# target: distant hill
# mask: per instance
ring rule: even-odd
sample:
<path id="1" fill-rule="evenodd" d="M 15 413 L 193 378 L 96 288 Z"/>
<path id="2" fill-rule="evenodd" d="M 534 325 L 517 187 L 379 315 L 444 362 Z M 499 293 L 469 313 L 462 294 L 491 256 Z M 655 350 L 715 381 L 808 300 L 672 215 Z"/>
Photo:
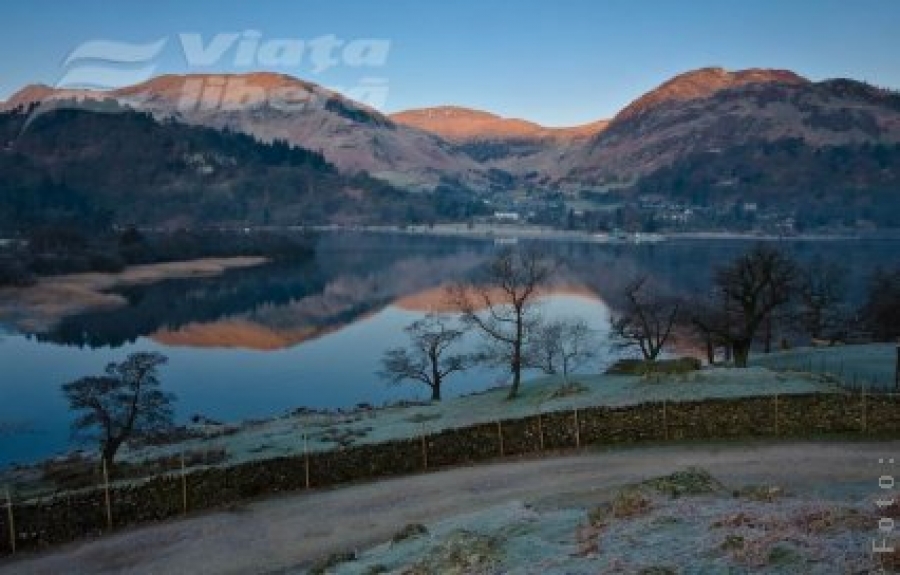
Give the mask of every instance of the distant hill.
<path id="1" fill-rule="evenodd" d="M 420 206 L 423 215 L 431 213 L 425 198 L 416 198 L 365 175 L 349 176 L 341 173 L 320 154 L 277 140 L 264 144 L 245 134 L 186 125 L 172 120 L 160 122 L 148 114 L 124 109 L 114 102 L 95 102 L 90 110 L 63 108 L 34 115 L 25 111 L 0 113 L 0 227 L 13 228 L 50 221 L 87 219 L 123 224 L 194 225 L 210 223 L 296 224 L 300 223 L 402 221 Z"/>
<path id="2" fill-rule="evenodd" d="M 725 89 L 754 85 L 774 84 L 809 85 L 808 80 L 788 70 L 752 69 L 731 72 L 719 67 L 710 67 L 687 72 L 676 76 L 635 100 L 617 114 L 615 119 L 622 120 L 638 116 L 663 104 L 705 98 Z"/>
<path id="3" fill-rule="evenodd" d="M 783 72 L 764 76 L 759 70 L 748 76 L 733 75 L 743 81 L 717 83 L 704 80 L 721 77 L 707 69 L 683 75 L 638 99 L 615 117 L 606 129 L 588 142 L 561 169 L 571 181 L 590 184 L 611 180 L 632 180 L 700 153 L 716 153 L 754 143 L 798 139 L 806 146 L 817 149 L 833 146 L 857 146 L 865 143 L 891 145 L 900 141 L 900 95 L 849 80 L 835 80 L 812 83 Z"/>
<path id="4" fill-rule="evenodd" d="M 186 123 L 247 133 L 265 142 L 280 139 L 297 146 L 321 152 L 326 159 L 347 175 L 363 171 L 373 176 L 409 189 L 433 189 L 444 175 L 474 185 L 486 185 L 487 180 L 478 164 L 465 155 L 457 153 L 441 139 L 425 132 L 397 124 L 377 111 L 315 84 L 282 74 L 261 72 L 245 74 L 215 74 L 163 75 L 139 84 L 110 91 L 60 90 L 40 85 L 27 86 L 9 98 L 6 108 L 65 99 L 112 99 L 137 110 L 149 112 L 159 119 L 174 119 Z"/>
<path id="5" fill-rule="evenodd" d="M 391 119 L 397 123 L 430 132 L 445 139 L 452 145 L 454 150 L 471 158 L 483 166 L 509 175 L 513 186 L 531 185 L 530 180 L 552 170 L 562 157 L 581 146 L 606 128 L 608 121 L 600 120 L 583 125 L 568 127 L 546 127 L 526 120 L 502 117 L 488 112 L 453 106 L 443 106 L 404 111 L 392 114 Z"/>
<path id="6" fill-rule="evenodd" d="M 806 213 L 818 210 L 811 220 L 900 227 L 900 94 L 848 79 L 812 82 L 788 70 L 702 68 L 679 75 L 637 98 L 612 118 L 570 128 L 548 128 L 532 122 L 454 106 L 408 110 L 388 116 L 313 84 L 279 74 L 162 76 L 138 85 L 107 92 L 59 90 L 40 85 L 25 87 L 2 106 L 9 110 L 37 105 L 34 124 L 57 107 L 106 99 L 151 115 L 162 128 L 142 130 L 108 121 L 111 134 L 120 130 L 133 140 L 91 156 L 102 143 L 96 121 L 52 124 L 53 137 L 71 142 L 71 148 L 53 147 L 51 137 L 29 144 L 12 137 L 0 166 L 0 179 L 9 183 L 43 181 L 44 198 L 66 197 L 68 202 L 79 202 L 85 179 L 106 195 L 147 188 L 147 177 L 128 179 L 138 157 L 116 165 L 107 159 L 140 150 L 142 139 L 163 130 L 185 130 L 187 125 L 208 128 L 228 139 L 243 133 L 261 141 L 254 146 L 299 147 L 333 167 L 268 165 L 248 150 L 249 163 L 240 151 L 230 154 L 232 166 L 215 163 L 220 154 L 206 135 L 192 152 L 205 159 L 188 165 L 211 173 L 200 174 L 180 168 L 186 160 L 167 157 L 171 150 L 152 140 L 147 146 L 154 159 L 145 170 L 154 171 L 155 193 L 163 196 L 203 185 L 203 202 L 215 198 L 215 218 L 259 219 L 264 207 L 285 221 L 310 213 L 312 219 L 377 218 L 406 211 L 410 221 L 429 217 L 462 219 L 493 206 L 509 206 L 527 196 L 530 210 L 540 210 L 540 198 L 600 197 L 610 193 L 627 203 L 644 194 L 689 200 L 704 205 L 727 205 L 744 200 Z M 392 203 L 371 194 L 380 189 L 382 194 L 413 193 Z M 151 201 L 135 214 L 161 218 Z M 43 150 L 12 161 L 30 144 Z M 112 172 L 86 177 L 80 170 Z M 125 178 L 133 188 L 112 185 Z M 291 178 L 311 183 L 290 187 Z"/>
<path id="7" fill-rule="evenodd" d="M 488 112 L 455 106 L 443 106 L 402 111 L 388 116 L 396 123 L 409 126 L 433 133 L 455 143 L 461 143 L 479 141 L 527 139 L 540 140 L 544 139 L 565 142 L 588 138 L 602 131 L 607 122 L 602 120 L 580 126 L 556 128 L 543 126 L 526 120 L 514 118 L 505 118 Z"/>
<path id="8" fill-rule="evenodd" d="M 450 106 L 402 112 L 390 116 L 395 122 L 417 127 L 440 136 L 483 165 L 511 175 L 510 188 L 556 190 L 571 194 L 586 190 L 617 190 L 626 196 L 647 193 L 710 204 L 749 200 L 791 209 L 815 199 L 821 204 L 816 219 L 833 219 L 842 215 L 848 224 L 858 216 L 881 225 L 900 225 L 896 206 L 900 192 L 900 95 L 848 79 L 812 82 L 788 70 L 752 69 L 732 72 L 719 68 L 704 68 L 676 76 L 633 101 L 610 120 L 572 129 L 549 129 L 524 120 L 503 118 L 489 113 Z M 841 205 L 851 209 L 840 215 Z"/>

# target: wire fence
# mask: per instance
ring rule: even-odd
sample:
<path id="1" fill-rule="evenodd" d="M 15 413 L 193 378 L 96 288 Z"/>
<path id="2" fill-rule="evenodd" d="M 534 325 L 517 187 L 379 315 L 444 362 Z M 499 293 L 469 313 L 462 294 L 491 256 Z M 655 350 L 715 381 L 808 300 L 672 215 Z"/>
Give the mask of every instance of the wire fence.
<path id="1" fill-rule="evenodd" d="M 828 379 L 840 389 L 857 394 L 864 390 L 871 394 L 900 393 L 900 345 L 896 351 L 895 361 L 884 361 L 883 349 L 879 349 L 877 356 L 860 355 L 857 349 L 853 353 L 843 354 L 840 348 L 829 347 L 795 354 L 789 353 L 761 356 L 756 359 L 755 364 L 779 371 L 814 374 Z"/>

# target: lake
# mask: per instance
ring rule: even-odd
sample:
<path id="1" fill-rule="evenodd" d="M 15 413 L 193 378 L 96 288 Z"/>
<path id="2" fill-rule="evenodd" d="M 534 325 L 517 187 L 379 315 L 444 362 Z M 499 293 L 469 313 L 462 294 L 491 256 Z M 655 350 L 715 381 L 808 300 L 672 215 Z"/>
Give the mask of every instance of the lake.
<path id="1" fill-rule="evenodd" d="M 388 386 L 375 375 L 384 350 L 405 344 L 404 326 L 423 316 L 430 304 L 440 301 L 443 285 L 469 277 L 500 248 L 492 241 L 376 233 L 324 233 L 319 239 L 316 257 L 310 261 L 274 264 L 230 271 L 218 277 L 166 281 L 120 290 L 129 303 L 121 308 L 69 316 L 47 333 L 23 333 L 8 326 L 0 337 L 0 465 L 30 461 L 71 450 L 69 431 L 70 416 L 59 385 L 85 375 L 99 374 L 108 362 L 121 360 L 134 351 L 160 351 L 170 359 L 160 373 L 164 388 L 177 394 L 176 415 L 181 423 L 196 413 L 225 422 L 278 415 L 297 407 L 334 408 L 429 397 L 425 386 Z M 542 247 L 564 262 L 556 288 L 541 302 L 544 315 L 583 317 L 597 332 L 598 359 L 583 369 L 596 372 L 615 357 L 607 342 L 610 308 L 616 309 L 619 289 L 636 276 L 648 274 L 674 293 L 695 294 L 707 291 L 714 265 L 726 262 L 752 245 L 746 240 L 676 240 L 653 244 L 608 244 L 548 241 Z M 865 276 L 878 266 L 899 265 L 897 241 L 836 241 L 786 241 L 783 246 L 801 260 L 817 256 L 851 265 L 850 297 L 857 302 L 863 293 Z M 479 367 L 445 382 L 445 396 L 474 392 L 505 383 L 507 373 Z M 474 334 L 463 343 L 470 348 L 477 344 Z"/>

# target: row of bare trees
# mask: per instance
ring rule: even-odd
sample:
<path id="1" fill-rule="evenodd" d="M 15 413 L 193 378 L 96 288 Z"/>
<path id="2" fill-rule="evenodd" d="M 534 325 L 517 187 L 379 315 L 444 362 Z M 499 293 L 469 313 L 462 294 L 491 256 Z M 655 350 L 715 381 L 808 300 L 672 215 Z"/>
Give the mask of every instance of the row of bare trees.
<path id="1" fill-rule="evenodd" d="M 758 244 L 746 253 L 715 269 L 711 287 L 707 292 L 686 297 L 669 295 L 649 278 L 641 278 L 628 284 L 624 291 L 622 308 L 612 322 L 612 334 L 620 348 L 637 347 L 645 360 L 655 361 L 676 332 L 691 333 L 703 343 L 709 363 L 715 363 L 717 349 L 722 349 L 736 367 L 746 367 L 751 349 L 757 344 L 766 353 L 770 352 L 777 335 L 810 340 L 815 343 L 834 343 L 856 334 L 865 338 L 884 341 L 900 336 L 900 270 L 892 272 L 878 271 L 870 278 L 867 299 L 861 309 L 855 309 L 848 303 L 848 269 L 841 264 L 817 258 L 801 264 L 773 245 Z"/>
<path id="2" fill-rule="evenodd" d="M 693 332 L 704 344 L 708 361 L 714 363 L 716 348 L 724 348 L 736 367 L 746 367 L 753 344 L 761 338 L 765 351 L 771 350 L 774 326 L 792 312 L 807 327 L 813 337 L 820 337 L 831 324 L 842 296 L 839 271 L 816 261 L 805 269 L 777 248 L 763 244 L 758 244 L 749 251 L 715 270 L 712 288 L 708 292 L 685 298 L 664 295 L 644 277 L 626 287 L 627 306 L 613 322 L 612 331 L 621 346 L 638 346 L 645 360 L 654 361 L 677 329 Z M 788 311 L 791 302 L 797 305 Z"/>
<path id="3" fill-rule="evenodd" d="M 519 395 L 524 369 L 539 369 L 548 374 L 560 374 L 568 384 L 570 374 L 596 355 L 595 335 L 584 320 L 577 318 L 556 318 L 548 321 L 541 315 L 538 300 L 542 289 L 551 279 L 558 265 L 533 247 L 519 250 L 504 249 L 488 264 L 483 275 L 472 282 L 453 285 L 447 291 L 448 302 L 458 313 L 454 316 L 431 314 L 405 328 L 411 344 L 407 347 L 391 349 L 385 354 L 379 374 L 390 383 L 397 384 L 408 380 L 423 383 L 431 389 L 432 400 L 440 400 L 443 380 L 450 374 L 479 364 L 507 369 L 512 379 L 508 395 L 511 400 Z M 477 352 L 463 354 L 456 351 L 455 347 L 469 331 L 482 335 L 481 344 Z"/>
<path id="4" fill-rule="evenodd" d="M 771 350 L 775 329 L 790 320 L 790 326 L 801 326 L 812 338 L 839 337 L 846 324 L 844 272 L 839 266 L 816 260 L 803 267 L 774 246 L 759 243 L 746 253 L 716 269 L 710 293 L 688 297 L 669 295 L 647 276 L 627 283 L 611 325 L 611 335 L 617 348 L 636 348 L 646 361 L 656 361 L 677 332 L 691 332 L 704 343 L 710 364 L 716 360 L 716 349 L 724 349 L 737 367 L 746 367 L 753 343 L 761 341 L 766 351 Z M 380 374 L 393 384 L 412 379 L 430 386 L 433 400 L 440 400 L 444 378 L 479 363 L 508 369 L 511 380 L 509 399 L 519 394 L 523 369 L 535 368 L 551 374 L 561 374 L 566 382 L 571 371 L 596 355 L 597 345 L 592 331 L 583 320 L 568 318 L 549 320 L 541 316 L 536 300 L 558 266 L 534 249 L 505 249 L 490 262 L 481 281 L 455 285 L 447 291 L 458 317 L 431 315 L 407 328 L 411 346 L 390 350 L 385 356 Z M 478 353 L 462 354 L 455 349 L 469 329 L 484 336 Z"/>

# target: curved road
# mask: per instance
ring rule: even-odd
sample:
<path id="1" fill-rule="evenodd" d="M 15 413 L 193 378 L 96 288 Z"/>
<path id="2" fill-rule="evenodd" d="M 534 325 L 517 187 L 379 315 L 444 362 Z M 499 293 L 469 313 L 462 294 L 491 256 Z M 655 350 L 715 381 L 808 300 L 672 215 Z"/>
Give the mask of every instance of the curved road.
<path id="1" fill-rule="evenodd" d="M 768 482 L 797 489 L 843 482 L 871 481 L 876 494 L 878 477 L 886 472 L 878 458 L 896 457 L 900 465 L 900 441 L 875 442 L 700 445 L 621 449 L 541 459 L 508 461 L 306 493 L 293 494 L 251 503 L 240 509 L 207 513 L 184 519 L 135 528 L 100 539 L 71 544 L 40 554 L 0 562 L 0 575 L 129 573 L 148 574 L 190 573 L 195 574 L 267 573 L 304 564 L 331 552 L 366 547 L 388 540 L 399 528 L 410 522 L 429 522 L 515 500 L 543 498 L 557 494 L 585 492 L 662 475 L 690 465 L 702 466 L 728 485 L 738 485 Z"/>

